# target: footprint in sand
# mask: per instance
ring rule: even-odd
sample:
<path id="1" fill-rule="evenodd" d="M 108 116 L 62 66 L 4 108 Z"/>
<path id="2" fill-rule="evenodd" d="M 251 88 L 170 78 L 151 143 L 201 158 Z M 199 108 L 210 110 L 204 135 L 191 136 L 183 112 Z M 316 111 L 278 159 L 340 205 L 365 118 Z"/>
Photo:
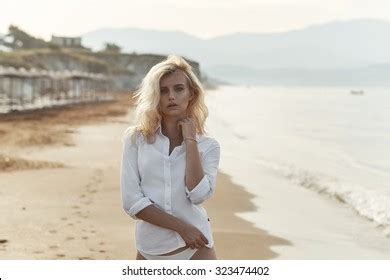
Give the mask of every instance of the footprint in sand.
<path id="1" fill-rule="evenodd" d="M 0 243 L 1 247 L 0 246 L 0 251 L 6 251 L 6 243 L 9 241 L 6 239 L 0 239 Z"/>
<path id="2" fill-rule="evenodd" d="M 78 257 L 79 260 L 93 260 L 93 258 L 89 257 Z"/>
<path id="3" fill-rule="evenodd" d="M 35 250 L 37 251 L 33 251 L 33 254 L 42 254 L 45 252 L 41 251 Z"/>
<path id="4" fill-rule="evenodd" d="M 99 250 L 100 253 L 105 253 L 107 251 L 103 250 Z"/>
<path id="5" fill-rule="evenodd" d="M 99 245 L 104 245 L 105 243 L 104 242 L 100 242 Z"/>
<path id="6" fill-rule="evenodd" d="M 80 216 L 78 217 L 85 219 L 89 218 L 88 214 L 85 214 L 81 213 L 77 215 Z"/>
<path id="7" fill-rule="evenodd" d="M 55 230 L 49 230 L 49 233 L 53 234 L 58 232 Z"/>
<path id="8" fill-rule="evenodd" d="M 76 205 L 73 205 L 72 208 L 75 209 L 80 209 L 80 206 Z"/>
<path id="9" fill-rule="evenodd" d="M 66 224 L 69 226 L 73 226 L 75 224 L 71 223 Z"/>
<path id="10" fill-rule="evenodd" d="M 50 248 L 48 249 L 55 250 L 59 248 L 60 247 L 56 245 L 52 245 L 48 247 Z"/>
<path id="11" fill-rule="evenodd" d="M 57 254 L 55 255 L 59 258 L 63 258 L 67 256 L 64 254 Z"/>
<path id="12" fill-rule="evenodd" d="M 103 174 L 102 170 L 99 169 L 99 170 L 94 171 L 93 176 L 92 174 L 91 181 L 87 184 L 85 185 L 85 189 L 86 189 L 88 193 L 93 194 L 98 192 L 98 189 L 94 188 L 98 185 L 101 184 L 102 180 Z"/>
<path id="13" fill-rule="evenodd" d="M 74 238 L 76 237 L 69 236 L 68 238 L 67 236 L 65 240 L 68 241 L 76 239 Z"/>
<path id="14" fill-rule="evenodd" d="M 69 219 L 66 217 L 62 217 L 61 220 L 63 221 L 67 221 Z"/>
<path id="15" fill-rule="evenodd" d="M 101 169 L 97 169 L 94 173 L 94 176 L 92 178 L 97 182 L 101 182 L 102 180 L 103 171 Z"/>
<path id="16" fill-rule="evenodd" d="M 79 197 L 83 200 L 80 202 L 85 205 L 86 204 L 91 201 L 93 200 L 91 199 L 90 195 L 91 194 L 85 193 Z M 88 189 L 87 192 L 89 192 Z"/>
<path id="17" fill-rule="evenodd" d="M 82 239 L 87 240 L 88 240 L 88 237 L 87 236 L 83 236 Z"/>

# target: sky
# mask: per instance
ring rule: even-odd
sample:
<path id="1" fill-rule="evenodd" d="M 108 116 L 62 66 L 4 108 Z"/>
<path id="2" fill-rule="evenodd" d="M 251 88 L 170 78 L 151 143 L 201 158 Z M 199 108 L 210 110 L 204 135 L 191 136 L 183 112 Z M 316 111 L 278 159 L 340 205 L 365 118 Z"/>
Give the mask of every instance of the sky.
<path id="1" fill-rule="evenodd" d="M 62 36 L 78 36 L 87 32 L 106 27 L 133 27 L 158 30 L 182 31 L 200 38 L 206 39 L 221 35 L 238 32 L 260 33 L 265 32 L 279 32 L 303 28 L 310 25 L 326 23 L 332 21 L 366 18 L 390 20 L 390 1 L 386 0 L 244 0 L 199 0 L 193 1 L 187 0 L 111 0 L 107 1 L 89 0 L 0 0 L 0 34 L 6 33 L 9 25 L 13 24 L 33 35 L 48 40 L 52 34 Z"/>

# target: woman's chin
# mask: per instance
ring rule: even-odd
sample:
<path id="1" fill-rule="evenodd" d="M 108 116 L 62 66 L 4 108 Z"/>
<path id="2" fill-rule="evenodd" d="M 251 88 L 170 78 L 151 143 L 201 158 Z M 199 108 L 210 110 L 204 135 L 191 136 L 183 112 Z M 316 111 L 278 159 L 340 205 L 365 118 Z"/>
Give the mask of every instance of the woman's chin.
<path id="1" fill-rule="evenodd" d="M 174 118 L 183 117 L 183 119 L 186 115 L 186 112 L 177 111 L 171 110 L 173 111 L 166 112 L 165 111 L 164 116 L 169 117 L 176 117 Z"/>

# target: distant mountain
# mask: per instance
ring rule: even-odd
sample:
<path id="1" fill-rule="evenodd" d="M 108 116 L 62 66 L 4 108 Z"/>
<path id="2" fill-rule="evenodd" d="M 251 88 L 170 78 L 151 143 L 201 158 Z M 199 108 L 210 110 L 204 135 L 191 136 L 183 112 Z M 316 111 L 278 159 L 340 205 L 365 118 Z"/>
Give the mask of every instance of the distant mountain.
<path id="1" fill-rule="evenodd" d="M 321 75 L 330 75 L 322 79 L 324 83 L 339 82 L 351 72 L 358 73 L 375 70 L 380 72 L 379 76 L 384 76 L 381 67 L 377 69 L 375 65 L 390 63 L 390 22 L 382 20 L 360 19 L 362 20 L 337 21 L 286 32 L 272 33 L 236 33 L 207 40 L 200 39 L 181 32 L 171 31 L 157 31 L 132 28 L 110 29 L 101 29 L 82 35 L 84 44 L 98 50 L 103 47 L 104 42 L 113 42 L 123 47 L 123 51 L 132 52 L 165 54 L 174 53 L 183 55 L 199 62 L 202 68 L 212 77 L 223 80 L 235 78 L 234 80 L 239 83 L 254 79 L 259 82 L 258 76 L 269 76 L 271 80 L 280 81 L 279 73 L 289 77 L 285 82 L 290 81 L 291 75 L 301 77 L 294 80 L 305 82 L 309 78 L 305 73 L 309 75 L 315 72 Z"/>
<path id="2" fill-rule="evenodd" d="M 136 52 L 149 53 L 164 54 L 173 53 L 180 54 L 184 56 L 189 53 L 193 52 L 195 46 L 203 43 L 202 41 L 183 32 L 169 31 L 158 31 L 135 28 L 104 28 L 82 35 L 83 41 L 84 44 L 96 50 L 102 49 L 105 42 L 113 42 L 122 47 L 125 52 Z"/>

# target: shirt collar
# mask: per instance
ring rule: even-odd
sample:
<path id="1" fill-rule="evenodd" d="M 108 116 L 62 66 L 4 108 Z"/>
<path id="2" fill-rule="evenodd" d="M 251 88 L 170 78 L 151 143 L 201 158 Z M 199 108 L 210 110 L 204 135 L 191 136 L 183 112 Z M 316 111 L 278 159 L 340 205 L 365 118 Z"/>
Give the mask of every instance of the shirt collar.
<path id="1" fill-rule="evenodd" d="M 161 135 L 159 136 L 164 136 L 163 132 L 162 134 L 162 128 L 161 123 L 160 121 L 155 131 L 155 133 Z M 199 141 L 200 136 L 197 132 L 196 135 L 196 140 Z"/>

